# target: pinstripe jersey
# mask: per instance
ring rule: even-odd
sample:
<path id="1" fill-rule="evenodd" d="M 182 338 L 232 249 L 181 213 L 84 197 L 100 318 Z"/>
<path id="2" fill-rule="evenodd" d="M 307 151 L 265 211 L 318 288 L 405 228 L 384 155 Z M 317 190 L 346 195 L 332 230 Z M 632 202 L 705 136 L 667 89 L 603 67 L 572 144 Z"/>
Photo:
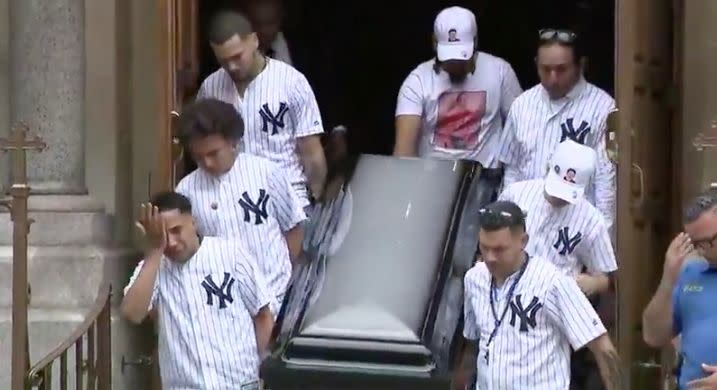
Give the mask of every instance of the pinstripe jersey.
<path id="1" fill-rule="evenodd" d="M 544 188 L 545 183 L 543 178 L 512 183 L 500 194 L 499 199 L 515 202 L 526 214 L 526 226 L 529 237 L 526 251 L 532 255 L 540 256 L 550 261 L 567 276 L 574 276 L 580 273 L 583 265 L 590 271 L 608 273 L 617 270 L 616 259 L 608 230 L 601 213 L 583 197 L 577 204 L 567 204 L 562 207 L 551 206 L 545 198 Z"/>
<path id="2" fill-rule="evenodd" d="M 408 115 L 422 116 L 419 156 L 426 157 L 453 159 L 467 159 L 480 162 L 484 167 L 498 167 L 496 156 L 499 152 L 501 135 L 504 120 L 513 101 L 522 91 L 515 73 L 510 64 L 501 58 L 480 51 L 476 58 L 476 68 L 461 85 L 453 84 L 445 71 L 434 72 L 435 59 L 422 63 L 409 74 L 400 89 L 395 116 Z"/>
<path id="3" fill-rule="evenodd" d="M 283 233 L 293 228 L 307 218 L 301 202 L 282 169 L 267 159 L 245 153 L 239 153 L 233 166 L 228 172 L 220 177 L 213 176 L 200 169 L 194 171 L 181 180 L 177 187 L 176 191 L 188 197 L 192 205 L 192 211 L 199 233 L 206 236 L 230 237 L 240 239 L 258 258 L 270 289 L 277 296 L 276 305 L 272 307 L 272 312 L 276 315 L 280 306 L 291 275 L 291 264 L 289 252 Z"/>
<path id="4" fill-rule="evenodd" d="M 234 242 L 214 237 L 204 237 L 196 254 L 185 263 L 177 263 L 163 257 L 156 277 L 149 309 L 157 305 L 159 313 L 159 362 L 163 389 L 174 390 L 202 390 L 206 389 L 229 390 L 239 389 L 244 385 L 258 380 L 260 362 L 252 318 L 270 302 L 271 298 L 261 273 L 254 264 L 254 260 L 248 251 Z M 132 286 L 144 264 L 143 260 L 137 266 L 125 290 L 125 295 Z"/>
<path id="5" fill-rule="evenodd" d="M 478 377 L 477 388 L 481 390 L 568 390 L 570 380 L 570 362 L 571 346 L 576 350 L 607 332 L 597 314 L 574 280 L 565 276 L 548 261 L 536 256 L 529 260 L 524 273 L 517 283 L 510 302 L 506 302 L 508 293 L 518 273 L 514 274 L 495 290 L 494 307 L 499 319 L 508 304 L 507 312 L 490 346 L 486 347 L 496 324 L 490 303 L 491 276 L 485 263 L 479 262 L 466 273 L 464 281 L 464 337 L 478 343 L 477 370 Z M 489 356 L 487 363 L 485 357 L 488 350 Z"/>
<path id="6" fill-rule="evenodd" d="M 550 158 L 558 143 L 567 138 L 595 149 L 598 156 L 598 162 L 594 179 L 585 192 L 590 200 L 605 217 L 608 227 L 611 229 L 615 215 L 615 167 L 608 157 L 606 149 L 606 122 L 608 114 L 615 109 L 614 99 L 601 89 L 582 79 L 565 98 L 553 102 L 541 84 L 529 89 L 516 99 L 511 107 L 504 130 L 504 135 L 499 160 L 505 164 L 504 186 L 519 181 L 545 177 Z"/>
<path id="7" fill-rule="evenodd" d="M 266 67 L 247 87 L 243 97 L 239 96 L 236 87 L 229 74 L 223 69 L 217 70 L 204 80 L 197 94 L 197 99 L 210 97 L 232 104 L 242 116 L 246 130 L 242 140 L 244 151 L 264 157 L 276 163 L 286 170 L 291 182 L 305 205 L 309 205 L 305 173 L 298 153 L 297 138 L 323 134 L 323 124 L 315 96 L 305 76 L 297 70 L 284 62 L 267 58 Z"/>

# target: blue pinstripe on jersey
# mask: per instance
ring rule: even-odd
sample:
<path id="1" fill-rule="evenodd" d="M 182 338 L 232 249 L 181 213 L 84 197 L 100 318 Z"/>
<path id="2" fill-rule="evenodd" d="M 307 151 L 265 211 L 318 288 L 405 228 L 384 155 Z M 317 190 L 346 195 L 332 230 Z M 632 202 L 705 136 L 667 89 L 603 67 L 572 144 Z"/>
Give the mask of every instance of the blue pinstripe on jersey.
<path id="1" fill-rule="evenodd" d="M 180 181 L 176 190 L 189 198 L 192 204 L 194 217 L 200 234 L 207 236 L 231 237 L 239 240 L 256 255 L 270 288 L 278 298 L 276 304 L 280 305 L 291 275 L 291 265 L 288 248 L 283 233 L 293 228 L 306 218 L 301 201 L 281 168 L 267 159 L 245 153 L 239 153 L 233 167 L 221 177 L 214 177 L 198 168 Z M 245 211 L 240 202 L 245 192 L 256 203 L 262 190 L 269 196 L 267 203 L 267 218 L 262 224 L 256 224 L 255 216 L 250 214 L 249 220 L 245 222 Z M 271 311 L 276 315 L 280 307 L 274 306 Z"/>
<path id="2" fill-rule="evenodd" d="M 584 198 L 576 204 L 568 204 L 563 207 L 555 207 L 549 204 L 545 198 L 544 191 L 545 183 L 543 179 L 533 179 L 514 183 L 505 188 L 498 198 L 502 200 L 507 200 L 515 203 L 523 209 L 526 214 L 526 227 L 530 238 L 526 249 L 529 253 L 543 257 L 550 261 L 560 269 L 565 275 L 574 276 L 581 271 L 583 264 L 590 271 L 608 273 L 617 270 L 617 264 L 609 233 L 602 214 Z M 579 233 L 582 237 L 571 252 L 561 253 L 562 246 L 554 247 L 560 235 L 558 231 L 567 227 L 573 236 Z"/>
<path id="3" fill-rule="evenodd" d="M 499 159 L 505 164 L 505 174 L 504 185 L 506 186 L 518 181 L 543 178 L 547 170 L 549 161 L 556 147 L 563 137 L 563 126 L 567 127 L 570 119 L 574 127 L 579 128 L 584 120 L 590 131 L 584 136 L 584 144 L 595 149 L 598 156 L 598 163 L 594 180 L 586 192 L 588 198 L 605 217 L 608 228 L 611 228 L 615 215 L 615 167 L 607 156 L 605 135 L 607 115 L 615 108 L 615 100 L 602 90 L 582 79 L 566 98 L 556 101 L 551 101 L 542 85 L 538 85 L 526 91 L 513 102 L 503 133 L 502 148 Z"/>
<path id="4" fill-rule="evenodd" d="M 549 262 L 541 257 L 533 256 L 529 262 L 522 278 L 516 286 L 513 300 L 506 303 L 506 296 L 515 274 L 508 278 L 498 289 L 496 300 L 497 311 L 501 312 L 506 305 L 511 305 L 509 313 L 490 346 L 490 359 L 487 363 L 483 357 L 486 350 L 485 346 L 494 327 L 494 320 L 489 301 L 491 275 L 484 263 L 479 262 L 466 274 L 464 282 L 464 337 L 478 343 L 479 356 L 477 360 L 478 390 L 568 390 L 570 378 L 570 348 L 579 349 L 606 332 L 597 314 L 574 280 L 564 275 Z M 526 313 L 526 319 L 534 318 L 534 322 L 526 322 L 517 313 L 519 308 L 528 309 L 533 300 L 534 313 Z"/>
<path id="5" fill-rule="evenodd" d="M 241 385 L 258 380 L 259 359 L 252 317 L 262 308 L 270 304 L 273 299 L 251 253 L 236 242 L 214 237 L 205 237 L 197 253 L 185 263 L 181 264 L 163 258 L 156 279 L 150 307 L 159 307 L 159 359 L 163 388 L 171 390 L 198 389 L 214 389 L 223 390 L 238 389 Z M 218 281 L 222 279 L 225 272 L 234 282 L 226 285 L 225 292 L 233 297 L 223 309 L 215 302 L 209 306 L 206 291 L 201 284 L 209 276 Z M 144 263 L 140 262 L 125 289 L 125 293 L 131 288 Z"/>
<path id="6" fill-rule="evenodd" d="M 206 78 L 200 88 L 197 98 L 211 97 L 233 104 L 244 120 L 246 132 L 242 140 L 244 151 L 269 159 L 285 169 L 289 178 L 305 205 L 309 204 L 306 186 L 306 178 L 298 152 L 297 139 L 304 137 L 323 133 L 323 124 L 315 96 L 305 76 L 293 67 L 281 61 L 267 59 L 267 66 L 247 87 L 243 97 L 239 95 L 231 78 L 225 70 L 219 69 Z M 264 123 L 261 112 L 278 115 L 283 105 L 287 111 L 283 118 L 284 126 L 274 134 L 272 130 L 263 131 Z"/>

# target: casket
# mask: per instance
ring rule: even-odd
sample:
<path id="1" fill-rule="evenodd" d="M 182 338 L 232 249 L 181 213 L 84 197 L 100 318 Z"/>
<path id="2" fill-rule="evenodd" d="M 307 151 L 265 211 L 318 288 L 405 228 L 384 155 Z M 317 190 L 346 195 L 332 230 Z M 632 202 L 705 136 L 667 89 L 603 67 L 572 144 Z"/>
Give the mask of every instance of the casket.
<path id="1" fill-rule="evenodd" d="M 442 161 L 369 155 L 358 157 L 352 176 L 335 199 L 316 208 L 306 232 L 305 249 L 308 259 L 295 273 L 275 328 L 271 355 L 262 363 L 261 374 L 267 389 L 449 389 L 460 342 L 464 274 L 473 262 L 477 241 L 478 166 L 466 161 Z"/>

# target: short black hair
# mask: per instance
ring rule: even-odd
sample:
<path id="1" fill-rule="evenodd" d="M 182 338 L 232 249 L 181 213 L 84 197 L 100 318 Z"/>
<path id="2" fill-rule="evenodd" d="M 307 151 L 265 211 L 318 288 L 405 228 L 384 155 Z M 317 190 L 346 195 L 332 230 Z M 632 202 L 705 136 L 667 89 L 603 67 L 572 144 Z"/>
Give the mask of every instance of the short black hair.
<path id="1" fill-rule="evenodd" d="M 179 193 L 172 191 L 164 191 L 155 194 L 151 198 L 150 203 L 154 206 L 158 208 L 160 212 L 175 210 L 177 210 L 182 214 L 191 214 L 192 208 L 190 200 L 185 196 Z"/>
<path id="2" fill-rule="evenodd" d="M 573 54 L 573 59 L 574 63 L 579 64 L 582 59 L 586 56 L 584 45 L 580 35 L 568 29 L 544 29 L 540 31 L 551 30 L 572 34 L 572 39 L 569 41 L 562 40 L 557 34 L 551 38 L 547 39 L 542 38 L 540 32 L 538 38 L 536 51 L 543 47 L 558 45 L 563 47 L 570 48 Z"/>
<path id="3" fill-rule="evenodd" d="M 509 201 L 496 201 L 485 206 L 479 210 L 479 224 L 481 229 L 491 232 L 501 230 L 507 228 L 514 232 L 518 231 L 522 232 L 526 232 L 526 218 L 524 213 L 518 205 Z"/>
<path id="4" fill-rule="evenodd" d="M 706 212 L 711 210 L 717 213 L 717 187 L 710 187 L 704 191 L 699 195 L 691 200 L 685 209 L 683 215 L 684 222 L 689 223 L 694 222 Z"/>
<path id="5" fill-rule="evenodd" d="M 231 104 L 212 98 L 202 98 L 191 103 L 185 106 L 182 113 L 179 118 L 179 136 L 180 142 L 185 149 L 193 139 L 209 137 L 211 135 L 219 135 L 228 140 L 233 141 L 238 141 L 244 135 L 244 123 L 240 115 L 237 111 Z"/>
<path id="6" fill-rule="evenodd" d="M 223 44 L 236 35 L 242 38 L 254 32 L 253 27 L 249 19 L 242 13 L 234 11 L 224 10 L 215 15 L 210 22 L 207 34 L 210 43 L 217 45 Z"/>

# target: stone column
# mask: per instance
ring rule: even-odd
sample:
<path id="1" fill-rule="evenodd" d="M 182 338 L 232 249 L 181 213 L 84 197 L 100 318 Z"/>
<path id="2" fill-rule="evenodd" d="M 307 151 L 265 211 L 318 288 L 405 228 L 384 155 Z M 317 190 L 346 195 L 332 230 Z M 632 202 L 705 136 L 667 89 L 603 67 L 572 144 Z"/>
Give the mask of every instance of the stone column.
<path id="1" fill-rule="evenodd" d="M 32 132 L 42 136 L 49 148 L 41 153 L 33 152 L 28 154 L 28 178 L 34 194 L 86 194 L 84 159 L 85 104 L 84 83 L 85 77 L 84 0 L 9 0 L 10 115 L 11 125 L 23 120 L 28 124 Z"/>

